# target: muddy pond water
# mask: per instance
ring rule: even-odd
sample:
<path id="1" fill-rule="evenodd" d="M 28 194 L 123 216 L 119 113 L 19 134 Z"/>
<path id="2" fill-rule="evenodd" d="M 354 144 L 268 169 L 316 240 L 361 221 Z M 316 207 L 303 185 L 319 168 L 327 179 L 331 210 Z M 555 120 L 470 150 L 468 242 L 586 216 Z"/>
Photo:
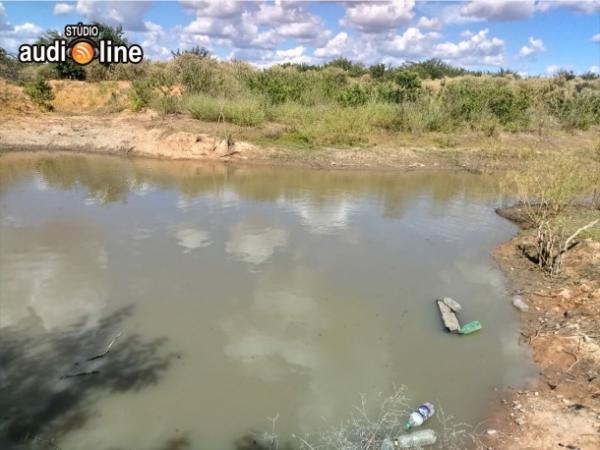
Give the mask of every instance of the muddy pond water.
<path id="1" fill-rule="evenodd" d="M 38 153 L 1 155 L 0 166 L 0 449 L 27 448 L 34 445 L 71 450 L 244 449 L 249 447 L 248 433 L 272 430 L 270 418 L 278 417 L 275 428 L 281 442 L 294 442 L 293 433 L 303 435 L 344 420 L 365 393 L 369 399 L 402 385 L 414 403 L 432 401 L 457 421 L 475 425 L 483 419 L 498 388 L 523 384 L 534 371 L 527 350 L 518 344 L 518 317 L 510 303 L 508 286 L 489 255 L 493 248 L 516 232 L 516 227 L 493 213 L 502 200 L 494 177 L 452 172 L 361 172 L 314 170 L 279 167 L 255 167 Z M 434 301 L 438 296 L 451 296 L 463 304 L 462 321 L 481 320 L 483 330 L 466 338 L 444 333 Z"/>

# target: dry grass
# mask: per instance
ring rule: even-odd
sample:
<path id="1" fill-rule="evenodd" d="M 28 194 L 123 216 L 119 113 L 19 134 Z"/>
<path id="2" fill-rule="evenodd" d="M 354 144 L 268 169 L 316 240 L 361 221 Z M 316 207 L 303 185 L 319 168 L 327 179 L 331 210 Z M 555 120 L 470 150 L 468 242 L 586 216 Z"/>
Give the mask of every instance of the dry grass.
<path id="1" fill-rule="evenodd" d="M 52 87 L 55 97 L 52 103 L 55 111 L 66 113 L 75 113 L 111 110 L 111 111 L 123 109 L 127 108 L 127 97 L 126 93 L 130 86 L 130 82 L 124 81 L 107 81 L 90 83 L 90 82 L 68 80 L 54 80 L 49 82 Z"/>

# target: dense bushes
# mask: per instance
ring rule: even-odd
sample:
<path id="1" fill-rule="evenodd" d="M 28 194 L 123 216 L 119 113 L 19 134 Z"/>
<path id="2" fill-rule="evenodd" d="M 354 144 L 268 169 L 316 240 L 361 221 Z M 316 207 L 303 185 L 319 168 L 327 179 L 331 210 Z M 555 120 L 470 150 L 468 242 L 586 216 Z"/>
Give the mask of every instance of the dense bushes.
<path id="1" fill-rule="evenodd" d="M 343 58 L 319 66 L 287 64 L 260 70 L 242 62 L 223 62 L 212 58 L 209 52 L 199 51 L 177 52 L 169 62 L 144 62 L 138 65 L 115 65 L 108 69 L 94 62 L 84 68 L 87 81 L 116 80 L 131 80 L 129 93 L 130 107 L 135 110 L 150 107 L 164 114 L 185 113 L 205 121 L 223 120 L 241 126 L 259 126 L 267 122 L 275 122 L 281 125 L 274 138 L 311 145 L 353 144 L 366 142 L 368 134 L 403 132 L 451 132 L 468 128 L 492 137 L 501 130 L 543 133 L 552 128 L 585 129 L 600 125 L 600 79 L 590 75 L 583 78 L 566 71 L 552 78 L 521 79 L 509 70 L 487 75 L 453 67 L 438 60 L 409 63 L 393 68 L 378 64 L 368 68 Z M 34 66 L 21 67 L 5 55 L 0 55 L 0 73 L 18 82 L 18 74 Z M 36 72 L 46 78 L 57 77 L 57 66 L 35 66 Z M 73 76 L 70 72 L 59 76 Z"/>
<path id="2" fill-rule="evenodd" d="M 200 120 L 211 121 L 217 121 L 221 120 L 244 126 L 253 126 L 262 124 L 265 120 L 266 116 L 266 112 L 263 103 L 260 98 L 251 96 L 239 97 L 234 100 L 223 97 L 218 98 L 204 94 L 196 94 L 186 97 L 184 103 L 184 108 L 193 117 Z"/>
<path id="3" fill-rule="evenodd" d="M 435 131 L 450 131 L 466 128 L 482 131 L 490 136 L 501 130 L 543 132 L 551 126 L 585 129 L 600 123 L 600 80 L 567 80 L 563 78 L 518 80 L 510 74 L 498 77 L 469 75 L 443 79 L 435 84 L 423 83 L 421 73 L 449 70 L 443 63 L 413 65 L 411 69 L 390 69 L 380 66 L 362 72 L 357 65 L 341 59 L 321 67 L 278 66 L 260 71 L 242 63 L 226 63 L 184 54 L 165 65 L 163 84 L 183 86 L 186 112 L 206 121 L 221 119 L 240 125 L 259 125 L 268 120 L 286 125 L 293 135 L 306 142 L 319 142 L 327 127 L 334 134 L 344 132 L 353 135 L 356 128 L 367 133 L 377 130 L 418 132 Z M 365 119 L 364 112 L 368 110 L 374 117 Z M 345 142 L 358 140 L 339 136 Z"/>
<path id="4" fill-rule="evenodd" d="M 528 91 L 518 82 L 495 78 L 480 78 L 467 77 L 451 81 L 447 83 L 442 93 L 442 102 L 454 126 L 469 125 L 475 127 L 483 120 L 491 120 L 511 129 L 521 129 L 527 126 L 527 112 L 531 105 L 531 101 Z"/>

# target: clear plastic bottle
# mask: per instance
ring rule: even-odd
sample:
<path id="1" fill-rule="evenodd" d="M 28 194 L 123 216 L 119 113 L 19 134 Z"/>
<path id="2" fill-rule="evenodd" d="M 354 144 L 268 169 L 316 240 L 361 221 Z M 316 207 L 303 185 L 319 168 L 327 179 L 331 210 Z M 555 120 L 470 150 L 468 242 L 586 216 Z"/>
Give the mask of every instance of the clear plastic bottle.
<path id="1" fill-rule="evenodd" d="M 404 429 L 408 430 L 414 427 L 421 425 L 432 416 L 433 416 L 435 412 L 435 408 L 432 404 L 427 402 L 419 406 L 415 412 L 411 413 L 407 422 Z"/>
<path id="2" fill-rule="evenodd" d="M 390 438 L 388 437 L 386 437 L 383 441 L 380 450 L 395 450 L 395 448 L 394 444 Z"/>
<path id="3" fill-rule="evenodd" d="M 397 448 L 405 449 L 418 448 L 435 444 L 437 440 L 437 437 L 434 431 L 430 429 L 425 429 L 402 435 L 398 436 L 396 440 L 397 444 L 396 443 Z"/>

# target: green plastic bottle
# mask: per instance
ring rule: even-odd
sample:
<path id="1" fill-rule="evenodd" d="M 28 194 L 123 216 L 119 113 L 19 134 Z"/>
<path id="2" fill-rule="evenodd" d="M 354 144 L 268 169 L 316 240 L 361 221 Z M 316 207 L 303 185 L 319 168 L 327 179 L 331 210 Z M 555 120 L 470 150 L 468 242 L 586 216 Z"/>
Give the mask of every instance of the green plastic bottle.
<path id="1" fill-rule="evenodd" d="M 481 330 L 482 326 L 480 322 L 476 320 L 474 321 L 473 321 L 463 325 L 459 331 L 459 333 L 463 335 L 467 335 L 478 331 Z"/>

